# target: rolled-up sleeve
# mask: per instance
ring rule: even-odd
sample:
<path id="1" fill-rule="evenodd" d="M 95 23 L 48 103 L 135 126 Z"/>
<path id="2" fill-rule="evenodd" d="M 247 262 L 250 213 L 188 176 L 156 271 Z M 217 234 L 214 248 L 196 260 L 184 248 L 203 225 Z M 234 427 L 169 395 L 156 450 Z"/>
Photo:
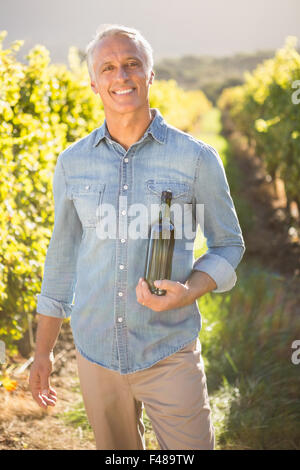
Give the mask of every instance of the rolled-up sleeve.
<path id="1" fill-rule="evenodd" d="M 200 153 L 195 180 L 195 203 L 200 205 L 203 210 L 203 218 L 196 218 L 206 239 L 208 251 L 193 262 L 193 270 L 203 271 L 210 275 L 217 284 L 217 288 L 212 291 L 218 293 L 228 291 L 233 288 L 236 283 L 237 278 L 235 270 L 242 258 L 245 251 L 245 245 L 241 229 L 231 195 L 224 167 L 221 159 L 217 151 L 211 146 L 207 144 L 202 144 Z"/>
<path id="2" fill-rule="evenodd" d="M 76 211 L 72 200 L 67 198 L 66 182 L 62 160 L 62 154 L 60 154 L 57 160 L 53 178 L 53 193 L 55 214 L 54 217 L 54 226 L 47 252 L 44 267 L 43 279 L 40 294 L 37 294 L 37 313 L 59 318 L 66 318 L 71 315 L 73 298 L 75 290 L 76 278 L 76 267 L 79 248 L 82 237 L 82 226 Z"/>

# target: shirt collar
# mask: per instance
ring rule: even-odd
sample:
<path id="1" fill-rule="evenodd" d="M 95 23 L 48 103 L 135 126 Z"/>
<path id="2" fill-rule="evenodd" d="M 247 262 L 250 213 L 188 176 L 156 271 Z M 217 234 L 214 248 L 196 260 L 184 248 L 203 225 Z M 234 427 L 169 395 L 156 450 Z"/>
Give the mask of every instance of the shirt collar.
<path id="1" fill-rule="evenodd" d="M 148 134 L 151 134 L 153 138 L 162 144 L 165 143 L 166 136 L 167 126 L 163 117 L 160 112 L 157 108 L 151 108 L 151 112 L 155 115 L 149 126 L 140 140 L 144 139 Z M 102 139 L 106 138 L 111 139 L 111 137 L 108 131 L 106 123 L 106 118 L 101 127 L 98 128 L 96 132 L 95 143 L 94 141 L 93 147 L 96 147 Z"/>

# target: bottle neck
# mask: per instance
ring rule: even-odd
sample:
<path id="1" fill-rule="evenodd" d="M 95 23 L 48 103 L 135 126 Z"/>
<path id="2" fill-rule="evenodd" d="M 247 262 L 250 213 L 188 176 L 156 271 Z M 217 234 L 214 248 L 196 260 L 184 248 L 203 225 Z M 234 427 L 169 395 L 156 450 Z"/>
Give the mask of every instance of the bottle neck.
<path id="1" fill-rule="evenodd" d="M 161 218 L 164 219 L 170 219 L 170 207 L 168 203 L 164 202 L 162 202 L 160 206 L 160 210 Z"/>

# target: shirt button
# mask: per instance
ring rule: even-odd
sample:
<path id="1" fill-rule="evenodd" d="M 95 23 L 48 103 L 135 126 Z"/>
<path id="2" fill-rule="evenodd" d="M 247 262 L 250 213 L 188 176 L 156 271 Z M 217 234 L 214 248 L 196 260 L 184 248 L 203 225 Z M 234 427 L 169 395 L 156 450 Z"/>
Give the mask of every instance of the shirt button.
<path id="1" fill-rule="evenodd" d="M 128 185 L 125 184 L 123 187 L 126 191 L 128 189 Z"/>
<path id="2" fill-rule="evenodd" d="M 124 295 L 122 294 L 124 293 L 120 292 L 118 293 L 119 297 L 122 297 Z"/>
<path id="3" fill-rule="evenodd" d="M 89 189 L 90 186 L 88 185 L 84 187 L 86 188 L 84 189 Z"/>
<path id="4" fill-rule="evenodd" d="M 120 213 L 122 213 L 122 215 L 126 215 L 126 210 L 124 210 Z"/>
<path id="5" fill-rule="evenodd" d="M 124 265 L 121 264 L 119 267 L 122 271 L 124 269 Z"/>
<path id="6" fill-rule="evenodd" d="M 120 324 L 123 320 L 123 318 L 121 317 L 120 318 L 119 316 L 118 321 Z"/>
<path id="7" fill-rule="evenodd" d="M 126 240 L 125 239 L 121 239 L 121 243 L 125 243 Z"/>
<path id="8" fill-rule="evenodd" d="M 125 164 L 126 163 L 128 163 L 128 158 L 126 156 L 124 159 Z"/>

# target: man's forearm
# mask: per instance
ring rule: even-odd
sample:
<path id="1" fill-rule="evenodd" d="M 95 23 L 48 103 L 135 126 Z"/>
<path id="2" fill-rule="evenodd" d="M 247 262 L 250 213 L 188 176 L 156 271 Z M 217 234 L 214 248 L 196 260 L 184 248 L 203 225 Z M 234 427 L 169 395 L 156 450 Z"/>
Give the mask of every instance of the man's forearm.
<path id="1" fill-rule="evenodd" d="M 63 319 L 42 315 L 38 315 L 38 325 L 36 337 L 36 345 L 35 356 L 44 355 L 48 355 L 53 349 L 56 343 L 60 330 Z"/>
<path id="2" fill-rule="evenodd" d="M 201 271 L 192 271 L 191 275 L 190 275 L 185 284 L 189 289 L 192 303 L 193 302 L 200 297 L 209 292 L 216 289 L 217 285 L 215 281 L 206 273 Z"/>

